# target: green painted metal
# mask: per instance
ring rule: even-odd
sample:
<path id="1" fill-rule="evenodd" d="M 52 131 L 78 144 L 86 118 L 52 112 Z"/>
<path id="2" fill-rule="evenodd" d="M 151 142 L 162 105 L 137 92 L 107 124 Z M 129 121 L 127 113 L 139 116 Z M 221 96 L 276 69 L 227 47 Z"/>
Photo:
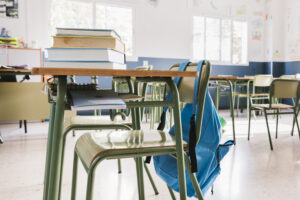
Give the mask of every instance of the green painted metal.
<path id="1" fill-rule="evenodd" d="M 50 105 L 50 114 L 49 119 L 50 119 L 48 127 L 48 136 L 47 143 L 46 160 L 45 164 L 44 181 L 43 199 L 43 200 L 47 200 L 48 196 L 49 179 L 50 173 L 51 154 L 52 150 L 53 132 L 53 128 L 55 116 L 55 105 L 56 104 L 52 103 Z"/>
<path id="2" fill-rule="evenodd" d="M 233 95 L 233 91 L 232 82 L 229 80 L 227 80 L 228 86 L 229 84 L 230 92 L 229 90 L 230 102 L 230 107 L 232 122 L 233 136 L 234 146 L 236 143 L 235 128 L 234 112 Z"/>
<path id="3" fill-rule="evenodd" d="M 147 165 L 143 162 L 144 168 L 151 184 L 153 189 L 155 193 L 155 195 L 158 195 L 159 193 L 153 179 L 151 174 L 149 170 Z"/>
<path id="4" fill-rule="evenodd" d="M 72 183 L 71 196 L 71 200 L 75 200 L 76 199 L 76 195 L 77 181 L 78 165 L 78 157 L 75 151 L 74 153 L 73 164 L 72 179 Z"/>
<path id="5" fill-rule="evenodd" d="M 248 117 L 248 142 L 250 140 L 250 125 L 251 125 L 251 108 L 249 110 L 247 110 L 247 114 L 249 117 Z M 249 114 L 249 115 L 248 114 Z"/>
<path id="6" fill-rule="evenodd" d="M 185 174 L 184 159 L 183 155 L 184 153 L 183 149 L 182 134 L 181 119 L 180 114 L 179 101 L 180 101 L 178 92 L 177 87 L 172 79 L 167 79 L 167 83 L 170 88 L 172 96 L 173 108 L 174 118 L 174 122 L 176 141 L 176 150 L 177 162 L 178 172 L 179 182 L 180 198 L 181 200 L 185 200 L 186 198 L 186 185 Z"/>
<path id="7" fill-rule="evenodd" d="M 0 144 L 3 144 L 4 141 L 2 137 L 1 132 L 0 133 Z"/>
<path id="8" fill-rule="evenodd" d="M 269 126 L 268 121 L 266 109 L 264 109 L 264 113 L 267 127 L 268 132 L 268 136 L 271 150 L 273 150 L 272 139 L 271 138 Z"/>
<path id="9" fill-rule="evenodd" d="M 172 189 L 173 188 L 170 188 L 167 184 L 167 187 L 171 196 L 172 200 L 176 200 L 175 194 L 174 193 Z"/>
<path id="10" fill-rule="evenodd" d="M 190 162 L 188 157 L 185 153 L 184 155 L 185 159 L 185 163 L 187 170 L 188 173 L 190 177 L 195 191 L 197 195 L 199 200 L 204 200 L 204 198 L 199 185 L 197 180 L 194 174 L 192 173 L 191 168 Z"/>
<path id="11" fill-rule="evenodd" d="M 65 102 L 67 80 L 67 76 L 60 76 L 58 80 L 58 86 L 56 106 L 55 111 L 55 115 L 53 133 L 53 138 L 51 152 L 50 174 L 49 181 L 48 199 L 49 200 L 58 200 L 59 198 L 59 187 L 60 171 L 62 144 L 63 122 L 64 118 Z"/>
<path id="12" fill-rule="evenodd" d="M 275 137 L 277 140 L 278 136 L 278 119 L 279 115 L 279 111 L 277 108 L 276 113 L 276 135 Z"/>
<path id="13" fill-rule="evenodd" d="M 122 173 L 121 160 L 122 159 L 118 159 L 118 173 L 121 174 Z"/>
<path id="14" fill-rule="evenodd" d="M 139 196 L 139 200 L 143 200 L 145 199 L 144 184 L 143 168 L 143 164 L 142 159 L 143 158 L 140 157 L 136 158 L 136 162 L 137 174 L 137 179 Z"/>

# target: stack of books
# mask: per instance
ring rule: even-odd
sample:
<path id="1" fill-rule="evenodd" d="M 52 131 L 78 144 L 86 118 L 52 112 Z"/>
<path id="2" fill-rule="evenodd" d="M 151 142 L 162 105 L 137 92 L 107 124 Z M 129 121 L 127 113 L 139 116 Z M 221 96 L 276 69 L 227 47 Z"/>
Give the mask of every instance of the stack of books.
<path id="1" fill-rule="evenodd" d="M 78 68 L 101 69 L 126 69 L 125 60 L 125 45 L 121 40 L 119 35 L 113 30 L 109 29 L 88 29 L 66 28 L 57 28 L 57 34 L 53 38 L 53 48 L 47 48 L 44 61 L 44 67 L 53 68 Z"/>

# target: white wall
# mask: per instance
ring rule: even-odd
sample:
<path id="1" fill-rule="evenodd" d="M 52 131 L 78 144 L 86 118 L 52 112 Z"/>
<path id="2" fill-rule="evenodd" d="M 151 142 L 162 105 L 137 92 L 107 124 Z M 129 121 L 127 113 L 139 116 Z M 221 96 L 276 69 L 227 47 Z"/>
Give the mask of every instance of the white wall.
<path id="1" fill-rule="evenodd" d="M 268 59 L 267 52 L 272 45 L 272 52 L 270 55 L 274 54 L 273 49 L 280 49 L 280 53 L 284 54 L 284 43 L 277 43 L 283 34 L 272 36 L 272 40 L 268 42 L 268 39 L 272 31 L 279 29 L 282 23 L 272 23 L 270 30 L 266 27 L 269 22 L 266 19 L 266 8 L 271 9 L 274 19 L 278 20 L 283 15 L 276 15 L 280 10 L 281 4 L 277 4 L 273 5 L 273 2 L 285 2 L 281 0 L 243 0 L 161 0 L 122 0 L 97 0 L 100 2 L 126 6 L 130 6 L 134 8 L 134 38 L 135 56 L 173 58 L 192 58 L 192 17 L 195 15 L 213 16 L 246 20 L 249 22 L 249 45 L 249 61 L 264 61 Z M 49 36 L 49 22 L 50 0 L 27 0 L 23 1 L 19 1 L 20 13 L 19 19 L 0 19 L 0 27 L 4 26 L 8 28 L 13 36 L 22 37 L 30 45 L 33 40 L 37 40 L 40 47 L 49 47 Z M 270 2 L 272 6 L 267 7 Z M 292 1 L 297 3 L 297 0 Z"/>
<path id="2" fill-rule="evenodd" d="M 299 61 L 300 59 L 300 11 L 299 13 L 300 7 L 300 1 L 298 0 L 286 0 L 286 5 L 283 10 L 282 8 L 284 22 L 282 25 L 281 29 L 283 29 L 285 42 L 284 43 L 285 59 L 288 61 Z"/>

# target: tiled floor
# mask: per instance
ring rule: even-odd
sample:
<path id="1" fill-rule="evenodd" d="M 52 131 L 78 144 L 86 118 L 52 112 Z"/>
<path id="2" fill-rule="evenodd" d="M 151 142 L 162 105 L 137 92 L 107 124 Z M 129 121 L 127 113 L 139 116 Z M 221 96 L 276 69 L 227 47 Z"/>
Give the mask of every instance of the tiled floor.
<path id="1" fill-rule="evenodd" d="M 296 131 L 294 137 L 290 136 L 290 132 L 292 120 L 291 116 L 284 116 L 280 117 L 279 136 L 277 140 L 273 139 L 274 151 L 270 151 L 266 130 L 265 120 L 262 116 L 252 121 L 252 136 L 250 141 L 246 140 L 247 132 L 247 121 L 245 115 L 236 119 L 237 144 L 229 153 L 222 162 L 222 172 L 215 182 L 214 191 L 214 195 L 207 193 L 205 197 L 206 200 L 279 200 L 285 199 L 292 200 L 298 200 L 300 188 L 300 141 Z M 23 129 L 19 129 L 17 124 L 0 125 L 0 129 L 2 133 L 5 143 L 0 146 L 0 200 L 38 200 L 42 199 L 42 194 L 47 131 L 47 123 L 28 123 L 28 129 L 29 133 L 25 136 Z M 106 161 L 100 164 L 97 170 L 95 190 L 95 199 L 100 199 L 127 200 L 138 199 L 135 172 L 135 165 L 132 159 L 124 159 L 122 162 L 123 171 L 121 175 L 117 173 L 117 162 L 113 160 Z M 70 199 L 71 175 L 73 154 L 72 154 L 74 143 L 77 140 L 70 135 L 67 142 L 67 148 L 64 172 L 62 199 Z M 150 168 L 154 177 L 160 193 L 159 195 L 155 196 L 151 188 L 150 183 L 145 176 L 146 194 L 146 199 L 159 199 L 161 200 L 170 199 L 167 188 L 163 182 L 156 176 L 152 164 Z M 86 175 L 80 164 L 79 170 L 78 199 L 80 200 L 84 199 L 85 188 L 86 184 Z M 225 116 L 228 122 L 226 131 L 223 140 L 231 139 L 231 121 L 227 111 L 222 111 L 221 115 Z M 270 126 L 272 130 L 272 135 L 274 139 L 275 120 L 270 116 Z"/>

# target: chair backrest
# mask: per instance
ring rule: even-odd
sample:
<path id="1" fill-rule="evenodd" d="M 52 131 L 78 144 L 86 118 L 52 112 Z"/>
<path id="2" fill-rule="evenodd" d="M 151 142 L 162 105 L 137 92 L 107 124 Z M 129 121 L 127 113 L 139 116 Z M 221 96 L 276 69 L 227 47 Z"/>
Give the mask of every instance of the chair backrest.
<path id="1" fill-rule="evenodd" d="M 254 79 L 253 83 L 254 87 L 269 87 L 272 82 L 273 76 L 271 75 L 256 75 L 254 78 Z"/>
<path id="2" fill-rule="evenodd" d="M 181 80 L 178 90 L 179 91 L 180 99 L 181 102 L 189 103 L 193 103 L 194 82 L 195 78 L 193 77 L 183 77 Z M 211 66 L 209 61 L 206 61 L 202 69 L 201 76 L 201 78 L 199 86 L 199 95 L 202 91 L 206 91 L 206 89 L 209 77 L 210 71 Z M 188 67 L 187 66 L 186 71 L 196 71 L 197 69 L 197 63 L 190 63 Z M 170 70 L 175 71 L 177 71 L 179 67 L 180 64 L 174 64 L 170 69 Z"/>
<path id="3" fill-rule="evenodd" d="M 209 61 L 205 61 L 205 63 L 202 68 L 202 70 L 199 75 L 201 75 L 201 79 L 199 80 L 198 93 L 198 109 L 196 127 L 196 140 L 198 143 L 201 133 L 202 121 L 204 109 L 204 105 L 205 101 L 209 78 L 211 66 Z M 180 97 L 180 101 L 187 103 L 193 103 L 193 99 L 194 89 L 195 78 L 191 77 L 183 77 L 179 85 L 178 89 Z M 187 65 L 186 71 L 197 71 L 197 64 L 199 63 L 190 63 L 188 67 Z M 178 69 L 180 64 L 175 64 L 169 69 L 174 71 Z"/>
<path id="4" fill-rule="evenodd" d="M 300 81 L 298 80 L 279 79 L 272 81 L 270 89 L 270 99 L 273 98 L 294 98 L 299 99 L 300 90 L 299 89 L 299 85 Z M 299 104 L 297 100 L 295 105 Z"/>
<path id="5" fill-rule="evenodd" d="M 296 76 L 294 75 L 282 75 L 278 78 L 283 79 L 296 79 Z"/>

